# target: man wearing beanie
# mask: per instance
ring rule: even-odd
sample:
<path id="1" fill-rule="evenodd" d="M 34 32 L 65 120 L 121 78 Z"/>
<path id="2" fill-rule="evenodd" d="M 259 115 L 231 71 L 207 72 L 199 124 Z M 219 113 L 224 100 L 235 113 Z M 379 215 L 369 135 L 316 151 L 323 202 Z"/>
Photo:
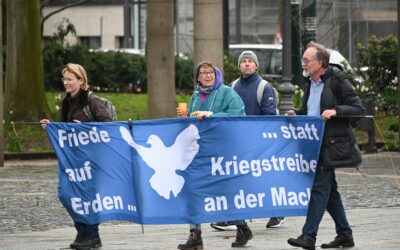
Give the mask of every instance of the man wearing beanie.
<path id="1" fill-rule="evenodd" d="M 262 78 L 258 73 L 258 69 L 259 65 L 257 55 L 252 51 L 248 50 L 241 53 L 238 59 L 238 66 L 240 70 L 241 74 L 239 78 L 232 83 L 234 89 L 239 95 L 242 99 L 245 104 L 245 111 L 247 115 L 278 115 L 276 110 L 277 106 L 275 92 L 272 86 L 264 80 Z M 262 92 L 262 96 L 260 100 L 258 100 L 257 95 L 257 89 L 259 86 L 259 84 L 264 84 L 264 89 Z"/>
<path id="2" fill-rule="evenodd" d="M 258 72 L 259 63 L 256 54 L 252 51 L 248 50 L 241 53 L 238 59 L 238 65 L 241 74 L 239 78 L 232 82 L 231 85 L 242 99 L 245 105 L 245 111 L 246 115 L 277 115 L 277 97 L 274 88 L 259 75 Z M 211 227 L 221 231 L 226 230 L 238 222 L 229 221 L 225 222 L 212 223 Z M 265 227 L 269 228 L 279 227 L 285 220 L 285 217 L 279 217 L 275 218 L 271 218 Z M 258 89 L 260 84 L 263 89 Z"/>

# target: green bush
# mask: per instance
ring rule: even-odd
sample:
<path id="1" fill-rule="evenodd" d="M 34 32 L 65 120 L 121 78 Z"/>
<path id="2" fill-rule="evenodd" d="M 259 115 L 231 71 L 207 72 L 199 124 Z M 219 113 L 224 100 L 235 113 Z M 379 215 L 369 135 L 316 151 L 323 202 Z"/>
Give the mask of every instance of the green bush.
<path id="1" fill-rule="evenodd" d="M 44 77 L 46 90 L 53 91 L 64 90 L 63 84 L 61 80 L 61 71 L 65 64 L 66 59 L 65 58 L 65 53 L 66 51 L 63 46 L 56 43 L 51 42 L 45 44 L 43 48 L 43 60 L 45 71 Z"/>
<path id="2" fill-rule="evenodd" d="M 388 151 L 398 151 L 400 148 L 397 135 L 391 131 L 385 131 L 383 134 L 384 139 L 385 137 L 386 146 Z"/>
<path id="3" fill-rule="evenodd" d="M 45 70 L 45 86 L 47 91 L 63 91 L 64 89 L 61 79 L 61 72 L 67 63 L 77 63 L 82 65 L 87 71 L 89 79 L 89 85 L 98 87 L 97 90 L 113 91 L 124 90 L 131 84 L 140 83 L 143 91 L 145 92 L 147 88 L 147 65 L 146 58 L 140 55 L 134 55 L 117 51 L 97 52 L 92 52 L 83 45 L 64 45 L 53 41 L 45 44 L 43 48 L 43 58 Z M 177 93 L 192 94 L 194 87 L 194 65 L 193 58 L 189 56 L 183 57 L 175 56 L 175 81 Z M 240 76 L 240 73 L 237 64 L 237 59 L 224 54 L 224 81 L 227 85 Z"/>
<path id="4" fill-rule="evenodd" d="M 395 120 L 391 121 L 389 121 L 388 124 L 388 130 L 394 132 L 398 132 L 399 130 L 399 123 L 397 119 L 397 121 Z"/>
<path id="5" fill-rule="evenodd" d="M 54 91 L 61 91 L 64 89 L 61 81 L 61 71 L 65 66 L 69 62 L 81 64 L 87 71 L 90 85 L 99 87 L 104 90 L 110 89 L 115 90 L 122 89 L 132 83 L 140 82 L 143 89 L 146 89 L 146 61 L 143 56 L 111 51 L 107 52 L 90 52 L 85 46 L 79 45 L 67 45 L 64 47 L 56 42 L 51 42 L 44 45 L 43 54 L 44 65 L 46 69 L 45 74 L 45 86 L 47 90 Z"/>
<path id="6" fill-rule="evenodd" d="M 47 91 L 63 91 L 64 89 L 61 79 L 61 72 L 67 63 L 77 63 L 82 65 L 87 71 L 89 79 L 89 85 L 99 88 L 95 90 L 114 91 L 128 90 L 129 84 L 135 85 L 140 82 L 143 92 L 146 92 L 147 86 L 147 65 L 146 58 L 140 55 L 134 55 L 117 51 L 97 52 L 92 52 L 83 45 L 64 45 L 54 42 L 49 42 L 44 45 L 43 50 L 43 58 L 45 70 L 45 86 Z M 192 94 L 194 87 L 194 65 L 193 58 L 189 56 L 183 57 L 175 56 L 175 84 L 177 93 L 188 94 Z M 228 85 L 241 75 L 237 65 L 237 58 L 231 57 L 226 54 L 224 56 L 224 82 Z"/>
<path id="7" fill-rule="evenodd" d="M 11 123 L 9 114 L 4 113 L 4 139 L 5 139 L 4 143 L 4 147 L 5 151 L 20 152 L 21 152 L 23 147 L 23 143 L 19 136 L 14 123 Z"/>
<path id="8" fill-rule="evenodd" d="M 179 94 L 179 92 L 186 93 L 192 93 L 195 86 L 194 85 L 194 66 L 193 59 L 190 57 L 182 57 L 176 56 L 175 59 L 175 75 L 176 89 Z"/>
<path id="9" fill-rule="evenodd" d="M 226 54 L 224 56 L 224 82 L 228 85 L 240 76 L 240 71 L 237 65 L 237 58 L 231 57 Z"/>
<path id="10" fill-rule="evenodd" d="M 91 85 L 100 87 L 104 89 L 107 88 L 115 90 L 120 90 L 132 83 L 140 82 L 145 90 L 147 81 L 146 70 L 146 62 L 144 57 L 139 55 L 133 55 L 125 53 L 109 51 L 110 52 L 96 52 L 91 54 L 91 67 L 89 67 L 88 72 L 91 78 Z"/>
<path id="11" fill-rule="evenodd" d="M 375 94 L 375 100 L 377 107 L 381 110 L 398 112 L 397 105 L 396 106 L 397 101 L 395 95 L 392 94 L 397 92 L 397 43 L 397 38 L 393 35 L 387 35 L 389 36 L 379 38 L 372 36 L 369 40 L 366 46 L 359 44 L 357 50 L 357 68 L 356 73 L 362 77 L 365 82 L 359 83 L 356 89 L 362 98 L 366 95 L 366 93 L 371 92 Z"/>

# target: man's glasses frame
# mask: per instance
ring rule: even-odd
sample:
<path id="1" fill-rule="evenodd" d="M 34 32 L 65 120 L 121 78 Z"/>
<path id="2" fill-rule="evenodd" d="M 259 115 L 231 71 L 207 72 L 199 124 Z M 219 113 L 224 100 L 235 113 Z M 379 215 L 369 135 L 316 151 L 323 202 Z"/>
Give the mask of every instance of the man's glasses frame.
<path id="1" fill-rule="evenodd" d="M 310 59 L 312 60 L 305 59 L 301 59 L 301 64 L 303 65 L 307 65 L 311 62 L 313 61 L 317 61 L 319 59 Z"/>

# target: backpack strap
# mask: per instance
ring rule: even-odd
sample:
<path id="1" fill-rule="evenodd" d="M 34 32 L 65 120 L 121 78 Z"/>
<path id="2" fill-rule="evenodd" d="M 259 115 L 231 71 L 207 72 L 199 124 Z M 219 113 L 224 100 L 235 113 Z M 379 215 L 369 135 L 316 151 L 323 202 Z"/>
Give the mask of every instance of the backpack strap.
<path id="1" fill-rule="evenodd" d="M 260 107 L 261 107 L 262 100 L 264 89 L 266 85 L 268 82 L 263 79 L 262 79 L 259 84 L 257 90 L 257 100 Z M 234 88 L 240 79 L 241 78 L 238 78 L 231 83 L 231 88 Z"/>
<path id="2" fill-rule="evenodd" d="M 278 96 L 276 92 L 276 89 L 271 86 L 266 80 L 261 78 L 261 79 L 258 85 L 257 90 L 257 100 L 260 108 L 261 108 L 263 95 L 266 85 L 270 85 L 273 89 L 274 90 L 275 102 L 277 113 L 279 115 L 277 107 L 278 100 Z M 241 78 L 238 78 L 231 83 L 231 88 L 234 88 L 240 79 Z"/>
<path id="3" fill-rule="evenodd" d="M 82 109 L 85 115 L 89 120 L 89 121 L 93 121 L 93 116 L 90 108 L 89 103 L 82 108 L 84 109 Z M 90 96 L 94 93 L 90 91 L 88 93 L 88 98 L 89 100 Z"/>
<path id="4" fill-rule="evenodd" d="M 238 82 L 240 78 L 238 78 L 231 83 L 231 88 L 233 89 L 236 85 Z"/>
<path id="5" fill-rule="evenodd" d="M 257 100 L 260 107 L 261 107 L 262 101 L 264 90 L 267 84 L 269 84 L 266 80 L 262 79 L 261 80 L 259 83 L 257 90 Z"/>
<path id="6" fill-rule="evenodd" d="M 276 115 L 279 115 L 278 102 L 279 104 L 279 94 L 276 89 L 270 83 L 264 79 L 262 79 L 259 84 L 258 86 L 257 93 L 257 98 L 260 106 L 261 108 L 261 106 L 263 95 L 264 90 L 267 85 L 271 87 L 273 91 L 274 94 L 275 104 Z"/>

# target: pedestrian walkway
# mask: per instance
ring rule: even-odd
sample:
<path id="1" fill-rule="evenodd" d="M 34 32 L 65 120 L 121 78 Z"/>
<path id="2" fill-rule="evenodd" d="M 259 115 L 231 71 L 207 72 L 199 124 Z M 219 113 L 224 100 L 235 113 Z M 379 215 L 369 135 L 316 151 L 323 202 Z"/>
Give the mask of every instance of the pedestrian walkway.
<path id="1" fill-rule="evenodd" d="M 0 169 L 0 249 L 68 249 L 70 243 L 75 237 L 75 230 L 69 217 L 57 198 L 57 162 L 53 161 L 7 161 L 5 167 Z M 351 249 L 400 249 L 400 192 L 394 172 L 400 173 L 400 153 L 391 153 L 391 161 L 388 152 L 368 155 L 363 155 L 363 163 L 360 169 L 365 177 L 353 169 L 340 169 L 336 171 L 340 190 L 347 209 L 348 219 L 353 229 L 356 246 Z M 177 245 L 186 241 L 188 234 L 188 225 L 140 225 L 124 222 L 109 222 L 101 225 L 100 229 L 103 245 L 102 249 L 176 249 Z M 254 239 L 248 242 L 247 249 L 296 249 L 287 244 L 287 238 L 296 237 L 300 234 L 305 217 L 289 217 L 281 227 L 270 229 L 265 228 L 268 219 L 256 219 L 249 223 L 254 235 Z M 235 239 L 235 231 L 219 232 L 211 228 L 208 224 L 203 224 L 203 239 L 205 249 L 233 249 L 229 246 Z M 335 237 L 334 224 L 327 213 L 321 224 L 317 242 L 317 248 L 323 243 L 331 241 Z"/>
<path id="2" fill-rule="evenodd" d="M 103 243 L 103 249 L 176 249 L 177 245 L 184 242 L 188 233 L 188 225 L 144 225 L 144 234 L 140 225 L 129 223 L 116 224 L 107 223 L 100 226 L 101 235 Z M 353 249 L 399 249 L 400 243 L 400 207 L 395 208 L 369 208 L 351 209 L 347 211 L 349 219 L 354 231 L 354 237 L 356 245 Z M 64 227 L 43 231 L 35 231 L 20 233 L 0 234 L 0 249 L 66 249 L 75 236 L 74 227 Z M 266 219 L 258 219 L 249 224 L 255 237 L 248 244 L 245 248 L 252 249 L 295 249 L 286 243 L 287 239 L 299 235 L 305 217 L 290 217 L 280 228 L 270 229 L 265 229 Z M 203 224 L 203 239 L 205 249 L 233 249 L 229 246 L 235 238 L 235 231 L 219 232 L 214 230 L 207 224 Z M 335 235 L 333 223 L 327 214 L 321 225 L 317 245 L 331 241 Z"/>

